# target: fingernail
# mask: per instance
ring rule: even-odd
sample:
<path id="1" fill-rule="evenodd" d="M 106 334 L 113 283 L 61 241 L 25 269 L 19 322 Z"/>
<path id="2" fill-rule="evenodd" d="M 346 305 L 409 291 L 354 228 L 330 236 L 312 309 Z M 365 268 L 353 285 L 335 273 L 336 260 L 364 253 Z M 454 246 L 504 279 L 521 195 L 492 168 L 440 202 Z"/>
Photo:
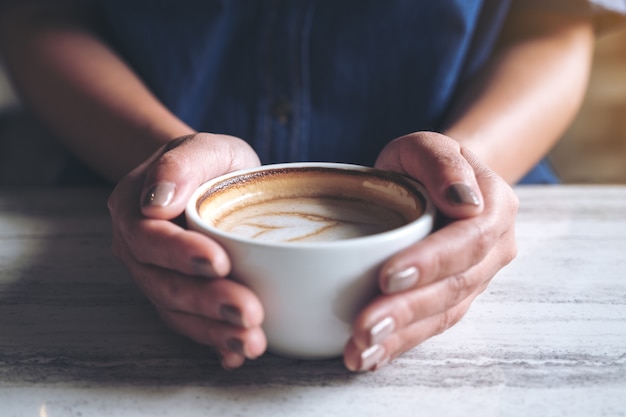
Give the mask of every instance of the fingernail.
<path id="1" fill-rule="evenodd" d="M 145 195 L 143 201 L 143 207 L 151 206 L 164 207 L 170 204 L 173 199 L 176 187 L 175 183 L 169 182 L 162 182 L 153 186 Z"/>
<path id="2" fill-rule="evenodd" d="M 229 305 L 222 305 L 219 309 L 220 317 L 226 322 L 232 325 L 240 327 L 245 327 L 243 321 L 243 317 L 241 311 L 236 307 Z"/>
<path id="3" fill-rule="evenodd" d="M 447 197 L 450 202 L 455 205 L 467 205 L 480 206 L 480 200 L 476 194 L 468 185 L 461 183 L 457 183 L 450 186 L 447 191 Z"/>
<path id="4" fill-rule="evenodd" d="M 374 345 L 361 353 L 361 364 L 360 371 L 365 371 L 370 370 L 376 366 L 380 361 L 384 359 L 385 355 L 385 349 L 380 345 Z"/>
<path id="5" fill-rule="evenodd" d="M 244 347 L 244 345 L 242 341 L 236 338 L 232 338 L 227 340 L 226 345 L 227 349 L 231 351 L 240 355 L 245 356 Z"/>
<path id="6" fill-rule="evenodd" d="M 403 291 L 412 287 L 416 284 L 419 278 L 419 272 L 416 267 L 412 266 L 405 269 L 396 272 L 392 272 L 387 279 L 386 288 L 386 293 L 394 293 L 398 292 Z"/>
<path id="7" fill-rule="evenodd" d="M 211 261 L 205 258 L 195 257 L 192 260 L 192 264 L 195 271 L 197 275 L 209 278 L 214 278 L 218 276 L 213 268 Z"/>
<path id="8" fill-rule="evenodd" d="M 395 329 L 396 326 L 395 321 L 392 317 L 388 316 L 380 321 L 371 328 L 369 332 L 369 345 L 374 345 L 382 343 Z"/>

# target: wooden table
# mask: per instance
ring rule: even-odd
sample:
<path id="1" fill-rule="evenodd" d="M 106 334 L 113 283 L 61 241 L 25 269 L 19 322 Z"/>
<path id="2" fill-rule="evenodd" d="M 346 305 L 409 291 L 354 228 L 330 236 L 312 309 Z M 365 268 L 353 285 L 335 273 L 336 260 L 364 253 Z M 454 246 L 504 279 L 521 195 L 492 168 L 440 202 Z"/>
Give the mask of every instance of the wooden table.
<path id="1" fill-rule="evenodd" d="M 152 308 L 130 280 L 124 268 L 110 254 L 110 226 L 106 205 L 107 190 L 63 189 L 0 189 L 0 416 L 300 416 L 601 416 L 626 416 L 626 187 L 585 187 L 561 186 L 516 188 L 522 202 L 518 220 L 519 257 L 500 273 L 456 327 L 416 348 L 376 373 L 353 374 L 345 371 L 340 361 L 307 362 L 282 359 L 267 355 L 234 372 L 223 371 L 211 351 L 171 333 L 160 322 Z"/>

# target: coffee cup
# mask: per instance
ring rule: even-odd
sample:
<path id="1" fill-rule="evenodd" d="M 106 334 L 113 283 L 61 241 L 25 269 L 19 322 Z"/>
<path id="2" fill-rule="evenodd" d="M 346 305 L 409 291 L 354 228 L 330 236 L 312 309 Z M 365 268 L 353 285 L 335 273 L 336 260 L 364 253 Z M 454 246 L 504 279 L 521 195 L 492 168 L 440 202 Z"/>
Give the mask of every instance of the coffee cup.
<path id="1" fill-rule="evenodd" d="M 286 163 L 266 166 L 230 173 L 208 181 L 196 190 L 186 208 L 188 227 L 209 236 L 223 246 L 231 259 L 232 267 L 231 278 L 251 288 L 259 298 L 264 308 L 265 316 L 263 327 L 268 340 L 268 350 L 277 355 L 301 359 L 322 359 L 340 356 L 351 334 L 351 325 L 357 314 L 378 292 L 377 278 L 380 267 L 389 257 L 415 243 L 430 233 L 435 218 L 435 208 L 422 185 L 399 174 L 356 165 L 333 163 Z"/>

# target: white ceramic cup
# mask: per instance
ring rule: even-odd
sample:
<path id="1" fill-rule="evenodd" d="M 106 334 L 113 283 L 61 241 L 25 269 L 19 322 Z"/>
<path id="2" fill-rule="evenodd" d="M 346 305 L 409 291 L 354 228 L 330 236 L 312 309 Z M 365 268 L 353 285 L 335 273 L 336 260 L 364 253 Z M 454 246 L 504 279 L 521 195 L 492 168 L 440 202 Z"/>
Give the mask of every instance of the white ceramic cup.
<path id="1" fill-rule="evenodd" d="M 378 292 L 377 278 L 380 267 L 389 257 L 422 239 L 431 232 L 436 210 L 422 185 L 401 175 L 355 165 L 332 163 L 291 163 L 265 166 L 231 173 L 211 180 L 199 187 L 191 198 L 186 209 L 188 227 L 211 237 L 224 247 L 232 262 L 231 278 L 251 288 L 260 299 L 265 313 L 263 328 L 267 337 L 269 351 L 277 355 L 302 359 L 322 359 L 340 356 L 351 334 L 351 325 L 357 314 Z M 224 212 L 243 213 L 242 207 L 252 207 L 268 198 L 293 198 L 317 197 L 324 193 L 348 202 L 351 210 L 360 210 L 374 202 L 383 202 L 383 206 L 390 205 L 409 217 L 391 230 L 350 238 L 351 230 L 336 240 L 309 240 L 287 234 L 289 241 L 260 239 L 258 235 L 268 237 L 285 226 L 258 222 L 273 222 L 275 218 L 281 219 L 290 206 L 283 204 L 261 220 L 236 219 L 234 227 L 244 227 L 243 236 L 218 228 L 212 216 L 222 217 Z M 305 221 L 297 233 L 317 236 L 333 229 L 335 214 L 322 213 L 322 225 L 317 225 L 320 213 L 304 214 Z M 348 211 L 348 223 L 354 218 L 354 223 L 362 224 L 361 214 Z M 398 214 L 385 214 L 375 211 L 373 215 L 391 218 Z"/>

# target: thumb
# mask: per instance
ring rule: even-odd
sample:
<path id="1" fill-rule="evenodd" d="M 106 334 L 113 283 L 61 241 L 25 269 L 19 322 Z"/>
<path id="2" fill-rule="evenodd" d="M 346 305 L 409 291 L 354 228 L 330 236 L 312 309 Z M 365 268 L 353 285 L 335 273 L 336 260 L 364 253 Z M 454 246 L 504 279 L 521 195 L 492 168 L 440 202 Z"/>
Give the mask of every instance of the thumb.
<path id="1" fill-rule="evenodd" d="M 468 157 L 474 162 L 474 158 L 456 141 L 446 136 L 432 132 L 417 132 L 394 140 L 385 147 L 376 162 L 378 168 L 399 172 L 419 181 L 425 186 L 439 211 L 448 217 L 458 219 L 472 217 L 482 212 L 484 206 L 483 199 L 477 180 L 474 168 Z"/>
<path id="2" fill-rule="evenodd" d="M 145 175 L 141 199 L 141 212 L 147 217 L 158 219 L 173 219 L 182 213 L 191 195 L 199 185 L 213 178 L 232 171 L 257 166 L 261 164 L 255 152 L 245 141 L 231 136 L 201 133 L 174 139 L 163 147 L 147 165 Z"/>

